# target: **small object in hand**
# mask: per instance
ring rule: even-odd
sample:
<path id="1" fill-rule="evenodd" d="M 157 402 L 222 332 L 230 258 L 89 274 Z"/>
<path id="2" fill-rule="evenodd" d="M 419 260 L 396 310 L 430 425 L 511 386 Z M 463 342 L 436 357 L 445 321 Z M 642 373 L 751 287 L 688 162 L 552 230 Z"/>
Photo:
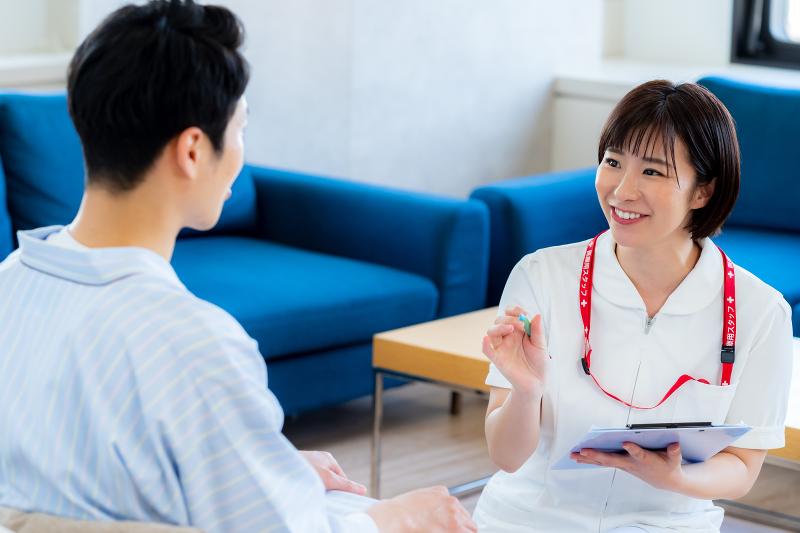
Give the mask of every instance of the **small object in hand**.
<path id="1" fill-rule="evenodd" d="M 519 320 L 523 322 L 526 335 L 529 337 L 531 336 L 531 324 L 530 319 L 524 314 L 519 315 Z"/>

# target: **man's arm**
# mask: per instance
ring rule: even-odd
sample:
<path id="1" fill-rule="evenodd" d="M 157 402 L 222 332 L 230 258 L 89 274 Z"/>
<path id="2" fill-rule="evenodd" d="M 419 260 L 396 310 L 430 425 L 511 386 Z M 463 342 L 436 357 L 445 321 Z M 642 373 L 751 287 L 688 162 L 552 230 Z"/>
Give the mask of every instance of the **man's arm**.
<path id="1" fill-rule="evenodd" d="M 149 405 L 147 409 L 157 421 L 161 440 L 165 442 L 177 470 L 190 524 L 210 533 L 236 531 L 282 530 L 294 532 L 373 533 L 377 531 L 475 531 L 469 516 L 456 500 L 437 489 L 427 489 L 375 504 L 366 513 L 358 512 L 343 516 L 329 512 L 326 506 L 325 489 L 317 473 L 282 434 L 283 413 L 276 399 L 268 389 L 264 361 L 255 344 L 232 318 L 215 316 L 207 325 L 205 334 L 187 343 L 187 348 L 172 354 L 166 371 L 176 375 L 168 387 L 162 387 L 143 398 Z"/>
<path id="2" fill-rule="evenodd" d="M 282 434 L 283 413 L 276 399 L 267 388 L 266 367 L 256 344 L 233 318 L 216 308 L 201 306 L 191 311 L 191 326 L 164 336 L 173 339 L 160 364 L 158 382 L 147 382 L 150 373 L 143 374 L 140 395 L 154 448 L 164 450 L 161 466 L 174 471 L 186 507 L 189 524 L 208 532 L 279 530 L 327 532 L 335 531 L 376 532 L 375 523 L 363 512 L 346 518 L 328 516 L 324 487 L 317 473 Z"/>

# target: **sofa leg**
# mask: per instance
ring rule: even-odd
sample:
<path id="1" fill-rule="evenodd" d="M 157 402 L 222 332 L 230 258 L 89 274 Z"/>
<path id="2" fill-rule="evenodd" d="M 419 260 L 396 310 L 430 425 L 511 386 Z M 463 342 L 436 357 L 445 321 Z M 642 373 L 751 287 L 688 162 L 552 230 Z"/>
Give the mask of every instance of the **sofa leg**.
<path id="1" fill-rule="evenodd" d="M 455 391 L 451 391 L 450 406 L 450 415 L 456 415 L 460 414 L 461 410 L 462 402 L 462 393 Z"/>

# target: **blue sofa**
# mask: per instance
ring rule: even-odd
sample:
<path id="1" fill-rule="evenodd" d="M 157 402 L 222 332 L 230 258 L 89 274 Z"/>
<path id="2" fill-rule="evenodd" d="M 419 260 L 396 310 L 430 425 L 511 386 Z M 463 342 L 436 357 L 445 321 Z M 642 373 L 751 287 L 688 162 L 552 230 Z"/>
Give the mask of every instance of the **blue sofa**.
<path id="1" fill-rule="evenodd" d="M 229 311 L 259 343 L 268 364 L 270 387 L 290 414 L 352 399 L 372 392 L 371 341 L 373 333 L 477 309 L 483 304 L 488 264 L 488 211 L 482 202 L 441 198 L 247 165 L 236 181 L 217 228 L 205 234 L 185 230 L 174 249 L 173 266 L 189 290 Z M 77 211 L 85 183 L 80 142 L 68 116 L 65 95 L 42 96 L 2 94 L 0 102 L 0 260 L 15 248 L 15 231 L 70 222 Z"/>
<path id="2" fill-rule="evenodd" d="M 717 77 L 708 77 L 698 81 L 713 92 L 728 108 L 736 122 L 742 157 L 742 181 L 739 199 L 722 233 L 714 239 L 734 261 L 780 291 L 793 308 L 794 335 L 800 336 L 800 278 L 797 267 L 800 263 L 800 102 L 800 90 L 765 87 Z M 508 275 L 516 262 L 524 255 L 539 248 L 587 239 L 607 227 L 594 190 L 595 167 L 586 169 L 521 178 L 496 183 L 476 189 L 470 197 L 485 202 L 490 209 L 491 255 L 486 303 L 494 305 L 498 302 Z"/>

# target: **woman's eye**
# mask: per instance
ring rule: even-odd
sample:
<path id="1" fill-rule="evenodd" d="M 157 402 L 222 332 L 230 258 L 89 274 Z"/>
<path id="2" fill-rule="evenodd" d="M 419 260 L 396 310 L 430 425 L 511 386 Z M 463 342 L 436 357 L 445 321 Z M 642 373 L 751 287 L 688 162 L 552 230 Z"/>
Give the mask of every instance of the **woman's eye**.
<path id="1" fill-rule="evenodd" d="M 647 168 L 649 169 L 645 169 L 643 173 L 646 175 L 651 176 L 659 176 L 663 175 L 662 173 L 654 169 L 653 169 Z"/>
<path id="2" fill-rule="evenodd" d="M 619 162 L 616 160 L 612 158 L 607 158 L 609 157 L 605 158 L 605 163 L 609 165 L 610 166 L 615 168 L 619 166 Z"/>

